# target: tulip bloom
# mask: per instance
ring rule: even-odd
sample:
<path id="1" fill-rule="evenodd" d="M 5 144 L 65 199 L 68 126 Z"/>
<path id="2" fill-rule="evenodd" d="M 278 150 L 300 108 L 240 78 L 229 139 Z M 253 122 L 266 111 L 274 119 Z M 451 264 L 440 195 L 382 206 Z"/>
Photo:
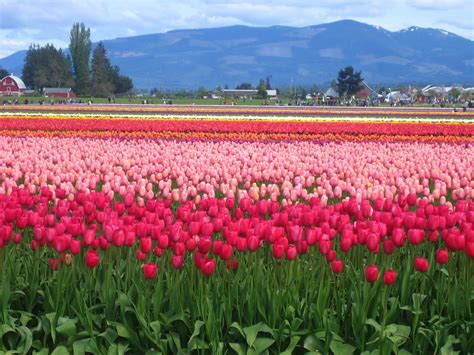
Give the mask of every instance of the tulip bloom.
<path id="1" fill-rule="evenodd" d="M 378 267 L 374 265 L 370 265 L 366 267 L 365 272 L 365 277 L 368 282 L 373 284 L 374 283 L 377 281 L 378 275 Z"/>
<path id="2" fill-rule="evenodd" d="M 208 259 L 207 261 L 202 264 L 201 269 L 202 272 L 205 276 L 210 277 L 213 273 L 215 269 L 216 265 L 216 261 L 213 259 Z"/>
<path id="3" fill-rule="evenodd" d="M 172 264 L 172 267 L 176 269 L 181 269 L 183 265 L 184 261 L 184 257 L 181 255 L 173 255 L 171 260 Z"/>
<path id="4" fill-rule="evenodd" d="M 331 264 L 332 271 L 335 273 L 342 273 L 343 269 L 343 264 L 342 260 L 341 260 L 336 259 L 332 261 Z"/>
<path id="5" fill-rule="evenodd" d="M 70 250 L 73 255 L 76 255 L 80 253 L 81 248 L 81 244 L 79 240 L 74 240 L 76 239 L 72 240 L 71 241 L 70 246 Z"/>
<path id="6" fill-rule="evenodd" d="M 426 272 L 429 268 L 429 261 L 426 259 L 421 257 L 417 257 L 414 261 L 414 266 L 415 270 L 422 272 Z"/>
<path id="7" fill-rule="evenodd" d="M 153 240 L 149 237 L 142 237 L 140 240 L 140 249 L 143 253 L 147 254 L 151 252 L 153 244 L 152 241 Z"/>
<path id="8" fill-rule="evenodd" d="M 94 250 L 88 250 L 85 256 L 85 260 L 87 267 L 89 267 L 91 269 L 95 268 L 99 263 L 100 261 L 100 257 L 98 253 Z"/>
<path id="9" fill-rule="evenodd" d="M 383 277 L 383 281 L 385 285 L 392 285 L 396 280 L 397 276 L 396 271 L 388 269 L 390 270 L 386 270 Z"/>
<path id="10" fill-rule="evenodd" d="M 436 261 L 441 265 L 447 264 L 449 256 L 448 255 L 448 251 L 444 249 L 441 249 L 436 252 Z"/>
<path id="11" fill-rule="evenodd" d="M 157 265 L 155 264 L 144 264 L 143 267 L 143 272 L 145 279 L 149 280 L 154 279 L 156 278 L 157 272 Z"/>

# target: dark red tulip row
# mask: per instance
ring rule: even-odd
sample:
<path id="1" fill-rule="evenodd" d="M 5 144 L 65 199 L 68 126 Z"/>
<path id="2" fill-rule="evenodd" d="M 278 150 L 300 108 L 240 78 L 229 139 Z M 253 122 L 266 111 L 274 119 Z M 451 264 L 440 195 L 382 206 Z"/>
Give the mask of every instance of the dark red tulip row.
<path id="1" fill-rule="evenodd" d="M 344 272 L 342 256 L 356 247 L 366 249 L 368 253 L 384 253 L 389 255 L 406 246 L 433 243 L 437 247 L 436 260 L 440 265 L 448 262 L 450 253 L 464 253 L 467 258 L 474 259 L 474 203 L 459 199 L 452 210 L 447 206 L 436 206 L 412 194 L 407 196 L 399 195 L 397 201 L 380 199 L 371 204 L 368 199 L 359 204 L 353 199 L 322 207 L 318 198 L 312 198 L 309 204 L 284 205 L 267 200 L 252 201 L 246 197 L 237 203 L 234 199 L 203 199 L 197 207 L 191 202 L 173 206 L 171 200 L 155 199 L 139 205 L 132 194 L 126 195 L 123 201 L 113 201 L 103 193 L 78 193 L 72 201 L 67 200 L 59 188 L 54 199 L 48 188 L 42 187 L 40 194 L 33 195 L 27 190 L 14 187 L 11 195 L 0 194 L 0 247 L 25 242 L 30 243 L 32 249 L 47 247 L 55 251 L 56 257 L 49 260 L 51 267 L 56 270 L 63 263 L 69 264 L 71 256 L 84 253 L 86 265 L 91 269 L 99 265 L 102 254 L 110 248 L 132 248 L 138 261 L 144 262 L 143 271 L 145 278 L 150 279 L 157 275 L 156 263 L 150 263 L 169 251 L 173 268 L 182 269 L 187 255 L 191 255 L 197 268 L 206 276 L 212 275 L 220 259 L 230 270 L 237 267 L 238 254 L 256 251 L 268 245 L 275 259 L 294 260 L 314 249 L 329 262 L 334 273 Z M 425 273 L 430 266 L 427 259 L 430 247 L 414 261 L 414 269 Z M 370 265 L 365 272 L 367 281 L 374 282 L 379 278 L 377 265 Z M 388 285 L 396 281 L 396 271 L 386 269 L 382 281 Z"/>

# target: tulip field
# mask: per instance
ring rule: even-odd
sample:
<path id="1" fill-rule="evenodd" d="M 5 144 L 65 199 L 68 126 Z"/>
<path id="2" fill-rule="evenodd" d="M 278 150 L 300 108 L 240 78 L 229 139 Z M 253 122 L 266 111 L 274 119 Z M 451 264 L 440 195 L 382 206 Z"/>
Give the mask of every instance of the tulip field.
<path id="1" fill-rule="evenodd" d="M 0 354 L 474 354 L 474 117 L 474 113 L 425 108 L 353 108 L 96 105 L 0 106 Z"/>

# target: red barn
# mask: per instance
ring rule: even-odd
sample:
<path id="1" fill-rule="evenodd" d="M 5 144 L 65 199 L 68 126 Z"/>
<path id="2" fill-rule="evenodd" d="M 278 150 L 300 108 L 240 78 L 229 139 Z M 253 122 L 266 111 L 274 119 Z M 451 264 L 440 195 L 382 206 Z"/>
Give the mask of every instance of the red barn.
<path id="1" fill-rule="evenodd" d="M 374 92 L 374 90 L 368 86 L 365 82 L 362 82 L 362 89 L 355 94 L 356 99 L 357 98 L 361 98 L 366 99 L 370 97 Z"/>
<path id="2" fill-rule="evenodd" d="M 23 94 L 23 90 L 27 89 L 24 83 L 20 78 L 15 76 L 12 74 L 5 77 L 0 80 L 0 96 L 11 96 L 13 95 L 18 96 Z"/>
<path id="3" fill-rule="evenodd" d="M 75 96 L 75 95 L 71 88 L 44 88 L 43 91 L 44 96 L 51 97 L 70 98 L 76 97 Z"/>

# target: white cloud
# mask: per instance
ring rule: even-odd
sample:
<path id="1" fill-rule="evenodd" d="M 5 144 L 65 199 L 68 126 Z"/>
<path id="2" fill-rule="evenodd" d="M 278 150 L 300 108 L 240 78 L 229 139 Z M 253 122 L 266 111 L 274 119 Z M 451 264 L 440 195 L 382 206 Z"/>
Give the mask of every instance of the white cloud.
<path id="1" fill-rule="evenodd" d="M 472 12 L 472 2 L 467 1 L 463 0 L 409 0 L 408 4 L 416 8 L 431 10 L 443 10 L 457 8 L 465 8 L 467 4 L 467 9 L 469 9 L 469 2 L 470 6 Z"/>

